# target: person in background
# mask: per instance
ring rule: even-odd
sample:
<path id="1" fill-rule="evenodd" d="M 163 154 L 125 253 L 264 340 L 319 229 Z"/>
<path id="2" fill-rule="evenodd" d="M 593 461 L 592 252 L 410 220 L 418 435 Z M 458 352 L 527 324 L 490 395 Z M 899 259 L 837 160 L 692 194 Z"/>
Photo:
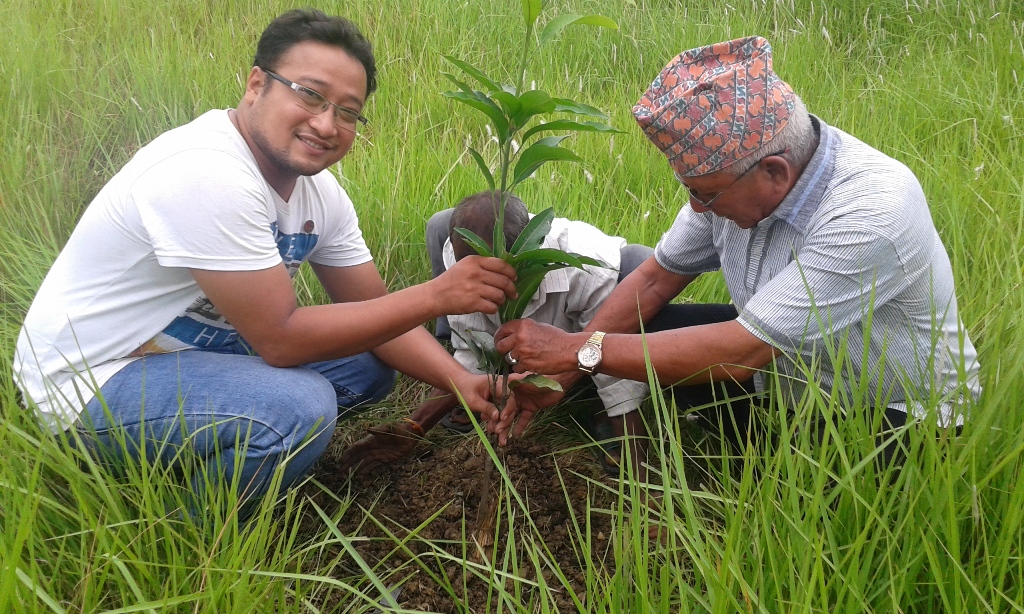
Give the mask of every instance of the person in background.
<path id="1" fill-rule="evenodd" d="M 589 223 L 556 217 L 542 246 L 591 257 L 608 264 L 609 268 L 588 267 L 584 270 L 568 268 L 548 273 L 525 309 L 524 317 L 571 332 L 583 330 L 623 276 L 649 257 L 653 250 L 643 245 L 629 244 L 621 237 L 608 236 Z M 410 453 L 417 440 L 438 423 L 455 432 L 471 432 L 473 427 L 455 396 L 435 387 L 424 402 L 405 419 L 371 428 L 370 434 L 347 449 L 343 456 L 342 470 L 360 470 L 401 459 Z M 426 228 L 426 245 L 434 276 L 440 277 L 475 252 L 454 229 L 464 227 L 490 243 L 497 215 L 498 192 L 484 191 L 465 198 L 452 209 L 441 211 L 430 218 Z M 592 383 L 603 407 L 584 421 L 590 435 L 600 444 L 598 457 L 605 471 L 618 477 L 622 437 L 642 425 L 638 407 L 648 394 L 647 384 L 596 374 L 584 383 Z M 479 312 L 438 318 L 435 335 L 452 341 L 455 359 L 468 370 L 478 372 L 476 359 L 464 340 L 472 330 L 493 334 L 500 324 L 496 315 Z M 531 218 L 524 202 L 514 195 L 507 195 L 504 232 L 507 249 L 511 247 Z"/>

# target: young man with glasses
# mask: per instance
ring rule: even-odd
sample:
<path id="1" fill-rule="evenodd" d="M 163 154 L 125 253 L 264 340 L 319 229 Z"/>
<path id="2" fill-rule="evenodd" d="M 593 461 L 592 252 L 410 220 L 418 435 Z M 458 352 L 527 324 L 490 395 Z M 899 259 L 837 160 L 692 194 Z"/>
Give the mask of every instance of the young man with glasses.
<path id="1" fill-rule="evenodd" d="M 583 332 L 572 334 L 524 320 L 507 324 L 496 334 L 496 348 L 517 358 L 516 370 L 556 374 L 565 389 L 582 376 L 579 367 L 623 378 L 646 380 L 645 350 L 662 384 L 676 384 L 679 404 L 707 408 L 692 415 L 739 446 L 751 433 L 750 403 L 742 397 L 765 390 L 761 371 L 774 362 L 785 407 L 799 404 L 811 368 L 817 387 L 842 399 L 855 399 L 857 382 L 833 362 L 833 350 L 840 347 L 865 374 L 873 409 L 884 414 L 883 424 L 900 426 L 910 418 L 937 420 L 943 427 L 962 424 L 965 409 L 980 393 L 977 356 L 958 316 L 951 266 L 917 179 L 905 166 L 808 113 L 792 89 L 772 72 L 771 47 L 761 37 L 750 37 L 685 51 L 667 66 L 632 110 L 644 133 L 665 155 L 690 197 L 650 258 L 618 286 Z M 732 300 L 730 305 L 668 304 L 701 273 L 721 270 Z M 551 393 L 530 397 L 526 386 L 516 390 L 518 409 L 532 411 L 553 401 Z M 511 412 L 491 424 L 506 438 L 516 416 Z M 594 332 L 604 332 L 595 366 L 588 340 Z M 927 402 L 941 398 L 937 416 L 928 413 Z M 711 382 L 724 383 L 731 406 L 722 403 L 723 392 Z M 804 426 L 823 433 L 824 422 Z M 637 334 L 642 321 L 647 339 Z"/>
<path id="2" fill-rule="evenodd" d="M 274 471 L 282 463 L 285 488 L 299 479 L 325 449 L 337 420 L 381 399 L 392 389 L 396 370 L 451 393 L 458 389 L 474 411 L 489 407 L 487 379 L 464 370 L 420 324 L 446 313 L 494 312 L 507 296 L 514 296 L 513 269 L 499 260 L 476 257 L 427 283 L 389 294 L 364 243 L 353 205 L 329 169 L 347 154 L 367 120 L 362 114 L 366 100 L 376 87 L 376 67 L 370 44 L 350 21 L 311 10 L 298 10 L 277 17 L 262 34 L 241 101 L 236 109 L 210 111 L 184 126 L 165 133 L 140 150 L 94 199 L 40 288 L 19 337 L 14 368 L 17 382 L 42 420 L 56 431 L 70 431 L 85 447 L 120 462 L 135 462 L 140 454 L 164 462 L 178 458 L 182 447 L 204 461 L 208 477 L 237 483 L 242 497 L 251 501 L 263 494 Z M 303 262 L 308 262 L 334 304 L 299 308 L 291 278 Z M 188 477 L 200 495 L 205 481 L 201 474 Z M 123 432 L 127 446 L 116 443 Z"/>

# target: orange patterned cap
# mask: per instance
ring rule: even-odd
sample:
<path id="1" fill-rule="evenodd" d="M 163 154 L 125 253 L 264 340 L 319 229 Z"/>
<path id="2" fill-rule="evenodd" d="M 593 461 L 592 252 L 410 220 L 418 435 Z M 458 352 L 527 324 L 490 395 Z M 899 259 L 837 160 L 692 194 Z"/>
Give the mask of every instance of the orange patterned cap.
<path id="1" fill-rule="evenodd" d="M 762 37 L 747 37 L 685 51 L 670 62 L 634 107 L 633 114 L 645 134 L 667 157 L 671 165 L 680 176 L 697 176 L 722 170 L 755 151 L 773 138 L 787 123 L 795 108 L 796 97 L 792 89 L 772 71 L 771 45 Z"/>

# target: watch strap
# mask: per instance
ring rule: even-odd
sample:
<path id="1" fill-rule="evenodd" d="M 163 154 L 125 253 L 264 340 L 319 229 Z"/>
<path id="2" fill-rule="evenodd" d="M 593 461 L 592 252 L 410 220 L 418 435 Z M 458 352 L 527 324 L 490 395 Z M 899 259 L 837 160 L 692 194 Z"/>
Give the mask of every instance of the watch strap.
<path id="1" fill-rule="evenodd" d="M 578 360 L 578 369 L 583 372 L 589 374 L 594 374 L 602 359 L 601 355 L 603 340 L 606 334 L 600 331 L 596 331 L 591 336 L 583 345 L 578 352 L 578 356 L 581 351 L 589 346 L 595 349 L 598 354 L 598 362 L 593 365 L 585 366 L 582 362 Z"/>

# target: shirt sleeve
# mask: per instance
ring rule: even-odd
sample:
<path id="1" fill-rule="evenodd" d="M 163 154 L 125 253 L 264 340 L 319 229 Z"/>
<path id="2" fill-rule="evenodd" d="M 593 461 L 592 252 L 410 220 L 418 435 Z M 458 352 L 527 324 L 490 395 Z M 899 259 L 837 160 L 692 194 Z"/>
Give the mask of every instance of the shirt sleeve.
<path id="1" fill-rule="evenodd" d="M 166 267 L 186 267 L 210 270 L 261 270 L 277 265 L 281 260 L 271 228 L 274 218 L 273 203 L 264 186 L 250 166 L 227 153 L 213 150 L 191 150 L 172 155 L 141 174 L 131 188 L 131 194 L 159 264 Z"/>
<path id="2" fill-rule="evenodd" d="M 689 205 L 684 205 L 678 214 L 673 224 L 656 245 L 655 256 L 658 263 L 668 271 L 682 275 L 694 275 L 717 270 L 722 266 L 714 245 L 712 229 L 712 213 L 695 213 Z"/>
<path id="3" fill-rule="evenodd" d="M 853 221 L 840 219 L 811 234 L 792 262 L 750 298 L 738 318 L 739 322 L 758 338 L 781 349 L 797 352 L 836 334 L 867 317 L 870 313 L 896 296 L 907 286 L 909 274 L 891 237 L 891 227 L 885 234 L 873 231 L 870 219 Z"/>
<path id="4" fill-rule="evenodd" d="M 325 232 L 309 258 L 312 263 L 341 267 L 358 265 L 372 260 L 372 256 L 364 240 L 355 208 L 347 193 L 329 171 L 324 171 L 313 178 L 310 202 L 325 212 L 329 217 L 329 232 Z"/>

